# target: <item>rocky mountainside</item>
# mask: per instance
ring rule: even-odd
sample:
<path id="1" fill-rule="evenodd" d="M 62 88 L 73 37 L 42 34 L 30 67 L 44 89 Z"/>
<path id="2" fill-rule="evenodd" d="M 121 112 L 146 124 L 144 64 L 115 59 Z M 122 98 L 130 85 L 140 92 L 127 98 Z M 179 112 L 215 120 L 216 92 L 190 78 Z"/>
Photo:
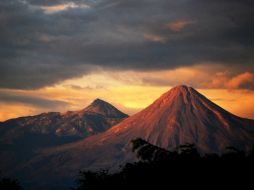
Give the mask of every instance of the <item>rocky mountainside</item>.
<path id="1" fill-rule="evenodd" d="M 123 113 L 113 106 L 106 102 L 97 98 L 95 101 L 91 103 L 88 107 L 80 111 L 69 111 L 65 113 L 54 112 L 44 113 L 35 116 L 23 117 L 9 120 L 0 123 L 0 144 L 12 144 L 18 142 L 29 141 L 29 138 L 33 138 L 31 142 L 33 145 L 35 138 L 39 139 L 43 137 L 47 137 L 51 138 L 51 142 L 57 139 L 75 139 L 82 138 L 96 134 L 104 131 L 126 118 L 129 117 Z M 47 145 L 48 143 L 46 140 L 45 142 Z"/>
<path id="2" fill-rule="evenodd" d="M 76 142 L 87 137 L 104 131 L 128 117 L 128 116 L 117 109 L 108 103 L 97 98 L 93 103 L 86 108 L 80 111 L 69 111 L 65 113 L 52 112 L 48 113 L 43 113 L 39 115 L 13 119 L 0 123 L 0 171 L 4 172 L 11 171 L 10 174 L 17 167 L 35 156 L 40 149 L 63 145 L 67 143 Z"/>

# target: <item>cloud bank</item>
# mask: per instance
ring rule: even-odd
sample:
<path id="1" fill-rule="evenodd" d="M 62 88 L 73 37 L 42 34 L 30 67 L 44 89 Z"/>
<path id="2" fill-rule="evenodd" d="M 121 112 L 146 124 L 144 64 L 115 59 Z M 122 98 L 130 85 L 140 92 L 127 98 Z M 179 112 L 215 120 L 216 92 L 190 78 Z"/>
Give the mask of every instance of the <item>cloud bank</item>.
<path id="1" fill-rule="evenodd" d="M 150 71 L 180 68 L 208 62 L 212 64 L 221 64 L 227 66 L 237 75 L 248 72 L 253 74 L 254 70 L 253 62 L 254 40 L 253 36 L 254 30 L 254 2 L 250 0 L 156 0 L 117 0 L 79 0 L 75 1 L 61 0 L 44 1 L 40 0 L 0 0 L 0 44 L 0 88 L 29 89 L 36 89 L 55 84 L 64 80 L 81 76 L 93 72 L 97 67 L 115 70 Z M 245 88 L 240 81 L 249 81 L 247 87 L 253 86 L 253 80 L 246 74 L 232 81 L 227 85 Z M 239 68 L 246 68 L 240 71 Z"/>

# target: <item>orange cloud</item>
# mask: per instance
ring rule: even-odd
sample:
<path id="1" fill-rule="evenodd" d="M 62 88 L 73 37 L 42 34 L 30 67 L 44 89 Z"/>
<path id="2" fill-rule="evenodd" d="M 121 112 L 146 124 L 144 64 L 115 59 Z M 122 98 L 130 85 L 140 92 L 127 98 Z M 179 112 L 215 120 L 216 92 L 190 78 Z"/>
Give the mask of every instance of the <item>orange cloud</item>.
<path id="1" fill-rule="evenodd" d="M 229 72 L 219 72 L 218 74 L 217 72 L 214 79 L 212 79 L 211 83 L 207 85 L 210 88 L 218 88 L 237 89 L 254 89 L 254 74 L 249 72 L 245 72 L 232 77 Z"/>
<path id="2" fill-rule="evenodd" d="M 79 5 L 73 2 L 69 2 L 69 3 L 62 4 L 51 6 L 43 6 L 39 7 L 46 13 L 49 14 L 58 12 L 68 10 L 66 9 L 81 8 L 87 8 L 91 7 L 85 4 L 83 4 Z"/>
<path id="3" fill-rule="evenodd" d="M 166 24 L 165 27 L 171 30 L 171 31 L 178 32 L 182 30 L 187 26 L 192 23 L 191 21 L 183 20 L 176 20 L 178 21 L 171 22 Z"/>
<path id="4" fill-rule="evenodd" d="M 155 42 L 164 43 L 168 40 L 166 38 L 158 35 L 146 33 L 144 34 L 144 38 L 150 41 Z"/>
<path id="5" fill-rule="evenodd" d="M 228 81 L 226 85 L 227 87 L 236 89 L 237 88 L 245 88 L 254 89 L 254 74 L 249 72 L 245 72 L 245 73 L 240 74 L 237 76 L 233 78 L 229 81 Z"/>

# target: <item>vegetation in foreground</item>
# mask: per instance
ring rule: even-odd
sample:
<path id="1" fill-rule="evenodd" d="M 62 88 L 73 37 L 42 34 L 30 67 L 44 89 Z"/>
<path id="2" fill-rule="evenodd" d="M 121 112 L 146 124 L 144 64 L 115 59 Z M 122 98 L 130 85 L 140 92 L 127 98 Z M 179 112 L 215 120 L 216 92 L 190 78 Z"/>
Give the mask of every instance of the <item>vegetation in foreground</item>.
<path id="1" fill-rule="evenodd" d="M 226 153 L 220 156 L 215 154 L 209 154 L 201 156 L 193 144 L 182 145 L 175 151 L 171 152 L 153 145 L 141 139 L 132 140 L 133 149 L 140 161 L 133 163 L 128 163 L 122 167 L 120 171 L 116 173 L 111 173 L 106 170 L 102 170 L 98 172 L 86 171 L 80 171 L 76 181 L 76 187 L 72 190 L 78 190 L 125 189 L 160 189 L 191 188 L 215 188 L 228 187 L 239 186 L 240 184 L 241 189 L 253 189 L 254 154 L 254 149 L 248 154 L 231 147 L 227 149 Z M 23 190 L 18 180 L 0 176 L 0 190 Z"/>
<path id="2" fill-rule="evenodd" d="M 85 171 L 81 171 L 77 179 L 77 186 L 75 190 L 115 189 L 134 189 L 138 188 L 143 189 L 148 189 L 153 187 L 155 189 L 172 189 L 172 187 L 183 188 L 183 187 L 192 188 L 214 188 L 218 189 L 221 185 L 228 186 L 241 185 L 242 190 L 245 186 L 250 190 L 253 186 L 253 172 L 254 150 L 247 154 L 232 147 L 228 148 L 225 154 L 221 155 L 211 154 L 201 156 L 193 144 L 180 145 L 178 151 L 171 152 L 153 145 L 141 139 L 132 140 L 133 145 L 133 149 L 140 161 L 132 164 L 128 163 L 117 173 L 110 173 L 104 170 L 97 172 Z"/>
<path id="3" fill-rule="evenodd" d="M 18 180 L 17 179 L 13 179 L 6 177 L 4 177 L 0 176 L 0 190 L 21 190 L 23 189 L 20 184 Z"/>

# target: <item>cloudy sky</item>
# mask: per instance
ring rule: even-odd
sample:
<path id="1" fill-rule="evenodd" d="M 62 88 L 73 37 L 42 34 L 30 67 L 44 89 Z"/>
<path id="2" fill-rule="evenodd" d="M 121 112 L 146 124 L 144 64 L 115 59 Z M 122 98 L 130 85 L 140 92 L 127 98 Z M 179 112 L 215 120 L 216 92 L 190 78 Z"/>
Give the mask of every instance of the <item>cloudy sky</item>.
<path id="1" fill-rule="evenodd" d="M 245 117 L 254 118 L 254 0 L 125 0 L 0 0 L 0 121 L 19 116 L 32 115 L 42 112 L 76 110 L 81 109 L 89 104 L 93 99 L 101 98 L 112 103 L 120 109 L 130 114 L 134 113 L 148 105 L 162 93 L 176 85 L 183 84 L 193 86 L 216 103 L 235 114 Z"/>

